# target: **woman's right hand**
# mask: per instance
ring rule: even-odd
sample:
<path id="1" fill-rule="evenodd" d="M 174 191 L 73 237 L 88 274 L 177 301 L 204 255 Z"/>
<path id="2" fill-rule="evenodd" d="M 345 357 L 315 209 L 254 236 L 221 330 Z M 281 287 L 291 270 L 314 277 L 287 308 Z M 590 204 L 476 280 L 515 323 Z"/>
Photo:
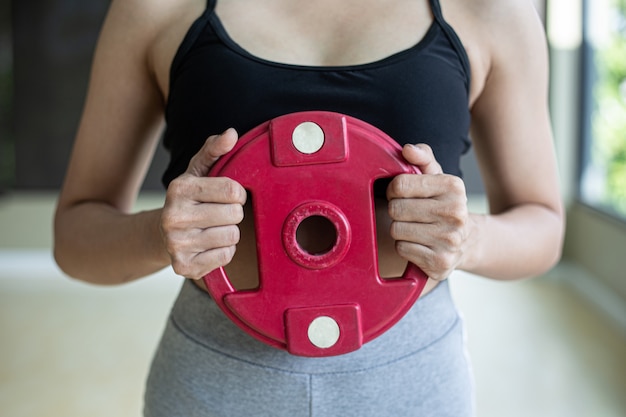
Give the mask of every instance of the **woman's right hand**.
<path id="1" fill-rule="evenodd" d="M 224 266 L 232 260 L 240 237 L 239 224 L 243 219 L 244 213 L 243 206 L 246 201 L 246 190 L 237 182 L 227 177 L 207 177 L 209 170 L 216 161 L 234 147 L 238 139 L 237 132 L 231 128 L 220 135 L 210 136 L 202 148 L 191 160 L 185 173 L 172 181 L 168 188 L 165 202 L 161 217 L 161 231 L 165 248 L 170 257 L 173 270 L 178 274 L 188 278 L 199 279 L 216 268 Z"/>

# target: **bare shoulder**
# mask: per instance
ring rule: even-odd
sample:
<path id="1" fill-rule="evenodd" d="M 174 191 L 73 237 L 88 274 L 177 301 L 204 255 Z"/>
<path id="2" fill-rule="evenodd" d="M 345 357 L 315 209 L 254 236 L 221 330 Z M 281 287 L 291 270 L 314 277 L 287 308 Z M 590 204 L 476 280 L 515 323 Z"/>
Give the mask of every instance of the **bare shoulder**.
<path id="1" fill-rule="evenodd" d="M 120 25 L 120 29 L 129 28 L 134 28 L 140 31 L 158 31 L 163 25 L 174 20 L 196 6 L 205 4 L 205 0 L 112 0 L 110 5 L 109 14 L 109 19 L 115 23 Z"/>
<path id="2" fill-rule="evenodd" d="M 485 33 L 491 39 L 491 43 L 497 50 L 504 46 L 516 45 L 520 47 L 537 46 L 537 42 L 544 43 L 544 29 L 540 17 L 532 0 L 495 0 L 491 1 L 483 0 L 469 0 L 468 3 L 475 4 L 474 9 L 474 13 L 478 12 L 482 22 Z"/>
<path id="3" fill-rule="evenodd" d="M 532 0 L 440 0 L 445 17 L 458 33 L 467 51 L 472 69 L 473 90 L 472 95 L 474 100 L 478 97 L 492 71 L 503 65 L 509 65 L 530 58 L 536 60 L 537 56 L 545 56 L 546 46 L 544 30 L 541 20 Z"/>
<path id="4" fill-rule="evenodd" d="M 100 36 L 99 47 L 109 49 L 113 52 L 120 49 L 136 53 L 129 57 L 141 55 L 147 52 L 150 45 L 167 23 L 170 11 L 174 9 L 174 5 L 168 5 L 176 1 L 168 0 L 112 0 Z"/>
<path id="5" fill-rule="evenodd" d="M 483 33 L 506 35 L 504 38 L 508 38 L 512 35 L 520 31 L 535 31 L 542 26 L 533 0 L 440 0 L 445 10 L 446 6 L 456 16 L 462 16 L 467 20 L 468 24 L 474 25 L 476 29 Z"/>
<path id="6" fill-rule="evenodd" d="M 108 45 L 113 49 L 123 48 L 128 57 L 133 56 L 141 60 L 155 77 L 163 93 L 167 90 L 167 76 L 174 53 L 192 22 L 203 12 L 207 0 L 112 0 L 103 30 L 102 42 Z"/>

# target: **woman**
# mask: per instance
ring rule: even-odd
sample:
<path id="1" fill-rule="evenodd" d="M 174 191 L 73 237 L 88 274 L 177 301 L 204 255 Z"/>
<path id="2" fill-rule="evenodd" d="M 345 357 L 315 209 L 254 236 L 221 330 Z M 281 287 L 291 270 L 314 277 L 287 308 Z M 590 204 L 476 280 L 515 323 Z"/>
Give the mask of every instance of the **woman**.
<path id="1" fill-rule="evenodd" d="M 153 363 L 146 391 L 145 416 L 325 415 L 468 416 L 473 414 L 471 376 L 464 352 L 462 329 L 445 280 L 455 268 L 504 281 L 542 274 L 560 258 L 563 221 L 547 105 L 547 59 L 542 27 L 530 1 L 438 0 L 348 1 L 265 0 L 113 0 L 95 55 L 87 100 L 55 218 L 55 256 L 60 267 L 70 276 L 103 285 L 132 281 L 170 265 L 177 274 L 187 277 Z M 401 144 L 406 161 L 418 167 L 424 175 L 398 175 L 377 197 L 380 273 L 384 276 L 399 275 L 408 260 L 419 266 L 430 278 L 424 292 L 409 313 L 392 329 L 355 352 L 334 358 L 312 359 L 293 356 L 253 340 L 222 316 L 206 292 L 200 278 L 217 267 L 226 266 L 236 289 L 253 288 L 257 285 L 254 236 L 245 189 L 232 179 L 205 177 L 212 164 L 233 147 L 241 133 L 282 114 L 306 110 L 326 110 L 350 114 L 380 128 Z M 167 193 L 163 209 L 128 214 L 161 135 L 172 157 L 163 178 Z M 468 147 L 470 130 L 489 201 L 490 215 L 469 214 L 458 160 Z M 323 229 L 312 227 L 306 231 L 309 240 L 324 239 Z"/>

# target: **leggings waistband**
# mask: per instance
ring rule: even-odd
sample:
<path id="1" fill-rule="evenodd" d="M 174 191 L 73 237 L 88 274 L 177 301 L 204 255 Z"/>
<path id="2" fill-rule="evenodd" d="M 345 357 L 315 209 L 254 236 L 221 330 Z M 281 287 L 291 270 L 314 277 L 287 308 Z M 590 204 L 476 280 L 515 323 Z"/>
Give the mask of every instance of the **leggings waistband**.
<path id="1" fill-rule="evenodd" d="M 171 316 L 172 324 L 188 337 L 206 348 L 240 360 L 284 371 L 309 373 L 352 372 L 384 365 L 417 353 L 444 337 L 459 322 L 459 316 L 452 299 L 447 281 L 442 282 L 433 290 L 419 299 L 403 318 L 390 329 L 375 339 L 365 344 L 358 350 L 345 355 L 321 358 L 308 358 L 291 355 L 287 352 L 267 345 L 251 337 L 227 318 L 208 294 L 200 289 L 190 281 L 186 280 L 174 305 Z"/>

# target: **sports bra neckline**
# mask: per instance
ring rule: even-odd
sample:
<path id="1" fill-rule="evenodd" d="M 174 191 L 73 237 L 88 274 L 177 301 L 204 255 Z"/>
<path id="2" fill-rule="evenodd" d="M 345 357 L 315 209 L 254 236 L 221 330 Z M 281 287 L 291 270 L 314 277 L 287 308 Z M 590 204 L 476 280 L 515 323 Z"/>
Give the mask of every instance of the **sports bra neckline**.
<path id="1" fill-rule="evenodd" d="M 221 42 L 234 52 L 244 58 L 264 65 L 277 67 L 285 69 L 308 71 L 353 71 L 364 70 L 392 64 L 412 53 L 415 53 L 424 49 L 430 44 L 437 34 L 439 26 L 437 11 L 433 9 L 433 0 L 429 0 L 434 17 L 429 26 L 425 34 L 413 45 L 375 60 L 362 63 L 339 65 L 312 65 L 282 62 L 264 58 L 252 53 L 234 40 L 226 29 L 221 19 L 216 12 L 216 5 L 218 0 L 208 0 L 206 12 L 208 21 Z"/>

